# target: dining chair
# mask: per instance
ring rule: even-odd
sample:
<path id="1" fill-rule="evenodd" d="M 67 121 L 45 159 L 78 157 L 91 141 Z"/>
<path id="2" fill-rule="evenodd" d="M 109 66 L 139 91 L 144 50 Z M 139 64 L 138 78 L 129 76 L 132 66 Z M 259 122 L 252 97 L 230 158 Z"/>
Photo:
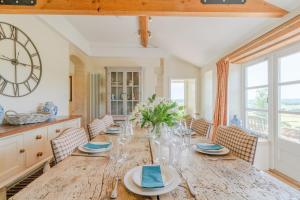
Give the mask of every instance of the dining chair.
<path id="1" fill-rule="evenodd" d="M 208 136 L 211 128 L 211 123 L 204 119 L 194 119 L 190 122 L 192 123 L 191 127 L 193 131 L 194 131 L 201 136 Z"/>
<path id="2" fill-rule="evenodd" d="M 70 128 L 68 129 L 67 129 L 60 135 L 51 141 L 51 145 L 55 161 L 58 163 L 60 162 L 70 155 L 71 155 L 74 150 L 79 146 L 88 142 L 87 134 L 83 128 Z"/>
<path id="3" fill-rule="evenodd" d="M 97 136 L 98 135 L 104 133 L 105 129 L 106 131 L 106 127 L 104 121 L 105 120 L 95 119 L 91 122 L 91 123 L 87 125 L 87 127 L 89 135 L 90 140 L 91 140 Z"/>
<path id="4" fill-rule="evenodd" d="M 106 115 L 101 119 L 104 121 L 106 129 L 108 127 L 109 127 L 114 124 L 114 121 L 112 116 L 110 115 Z"/>
<path id="5" fill-rule="evenodd" d="M 217 129 L 215 142 L 228 148 L 233 154 L 242 159 L 252 164 L 253 164 L 255 156 L 256 149 L 258 138 L 255 136 L 251 135 L 244 130 L 235 126 L 219 126 Z"/>

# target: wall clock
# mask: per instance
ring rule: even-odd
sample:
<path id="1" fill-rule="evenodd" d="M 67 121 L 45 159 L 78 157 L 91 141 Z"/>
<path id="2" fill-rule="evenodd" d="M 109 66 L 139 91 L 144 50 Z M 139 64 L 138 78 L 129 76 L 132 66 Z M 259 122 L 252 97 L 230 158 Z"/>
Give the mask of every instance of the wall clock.
<path id="1" fill-rule="evenodd" d="M 15 26 L 4 22 L 0 22 L 0 94 L 11 97 L 20 97 L 25 96 L 31 93 L 36 89 L 40 82 L 42 74 L 42 65 L 40 56 L 38 51 L 36 47 L 30 38 L 21 30 Z"/>

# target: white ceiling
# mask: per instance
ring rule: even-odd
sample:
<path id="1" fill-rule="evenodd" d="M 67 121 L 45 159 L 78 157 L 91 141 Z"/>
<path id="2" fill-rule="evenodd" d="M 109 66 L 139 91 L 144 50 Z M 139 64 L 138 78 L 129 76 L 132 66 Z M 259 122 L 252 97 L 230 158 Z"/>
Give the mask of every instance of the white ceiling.
<path id="1" fill-rule="evenodd" d="M 239 46 L 280 20 L 275 18 L 233 18 L 193 17 L 153 17 L 149 27 L 152 34 L 149 46 L 151 50 L 156 49 L 172 54 L 186 61 L 198 66 L 203 66 L 213 61 L 222 56 L 229 51 Z M 87 53 L 94 56 L 103 56 L 102 54 L 108 47 L 110 53 L 119 52 L 118 56 L 122 55 L 121 51 L 127 51 L 126 55 L 129 55 L 128 50 L 133 49 L 137 52 L 147 51 L 141 48 L 138 36 L 138 24 L 137 17 L 94 16 L 64 16 L 59 20 L 53 21 L 50 25 L 55 26 L 55 23 L 60 23 L 63 18 L 64 23 L 69 23 L 73 31 L 77 31 L 76 35 L 79 35 L 89 44 L 90 48 Z M 269 2 L 286 9 L 290 11 L 300 6 L 300 0 L 267 0 Z M 43 16 L 44 21 L 51 20 L 51 16 Z"/>

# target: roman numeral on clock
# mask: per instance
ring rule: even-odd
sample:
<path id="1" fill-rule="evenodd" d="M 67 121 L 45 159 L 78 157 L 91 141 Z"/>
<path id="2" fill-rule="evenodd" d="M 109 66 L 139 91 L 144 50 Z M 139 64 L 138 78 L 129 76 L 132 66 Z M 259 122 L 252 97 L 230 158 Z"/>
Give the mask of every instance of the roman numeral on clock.
<path id="1" fill-rule="evenodd" d="M 19 94 L 19 84 L 17 83 L 12 83 L 13 87 L 13 91 L 15 96 L 19 96 L 20 92 Z"/>
<path id="2" fill-rule="evenodd" d="M 38 76 L 33 73 L 32 72 L 30 79 L 31 79 L 37 83 L 39 80 Z"/>
<path id="3" fill-rule="evenodd" d="M 10 26 L 11 32 L 10 39 L 15 40 L 17 40 L 17 31 L 16 27 Z"/>
<path id="4" fill-rule="evenodd" d="M 28 81 L 27 81 L 23 83 L 24 85 L 28 90 L 30 93 L 32 91 L 31 87 Z"/>
<path id="5" fill-rule="evenodd" d="M 2 26 L 1 24 L 0 26 L 0 38 L 6 38 L 6 35 Z"/>
<path id="6" fill-rule="evenodd" d="M 2 94 L 5 89 L 7 85 L 7 81 L 1 78 L 0 79 L 1 83 L 0 81 L 0 93 Z"/>

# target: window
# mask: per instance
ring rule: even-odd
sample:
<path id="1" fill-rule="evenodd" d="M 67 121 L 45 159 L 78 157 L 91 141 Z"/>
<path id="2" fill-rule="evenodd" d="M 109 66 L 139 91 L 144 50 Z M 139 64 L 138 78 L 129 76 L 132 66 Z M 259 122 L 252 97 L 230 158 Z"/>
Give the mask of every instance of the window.
<path id="1" fill-rule="evenodd" d="M 184 80 L 171 80 L 171 100 L 175 101 L 180 105 L 184 106 L 185 94 L 185 87 Z"/>
<path id="2" fill-rule="evenodd" d="M 194 79 L 173 79 L 172 81 L 171 79 L 170 90 L 170 94 L 171 100 L 175 101 L 180 105 L 185 107 L 185 110 L 187 114 L 189 114 L 194 115 L 196 111 L 196 80 Z"/>
<path id="3" fill-rule="evenodd" d="M 263 61 L 250 65 L 246 66 L 245 71 L 245 128 L 258 135 L 267 136 L 268 134 L 268 89 L 269 91 L 268 82 L 268 61 Z"/>
<path id="4" fill-rule="evenodd" d="M 296 52 L 298 53 L 291 54 L 278 58 L 278 136 L 283 139 L 289 140 L 295 142 L 300 143 L 300 69 L 299 65 L 300 61 L 300 52 Z"/>

